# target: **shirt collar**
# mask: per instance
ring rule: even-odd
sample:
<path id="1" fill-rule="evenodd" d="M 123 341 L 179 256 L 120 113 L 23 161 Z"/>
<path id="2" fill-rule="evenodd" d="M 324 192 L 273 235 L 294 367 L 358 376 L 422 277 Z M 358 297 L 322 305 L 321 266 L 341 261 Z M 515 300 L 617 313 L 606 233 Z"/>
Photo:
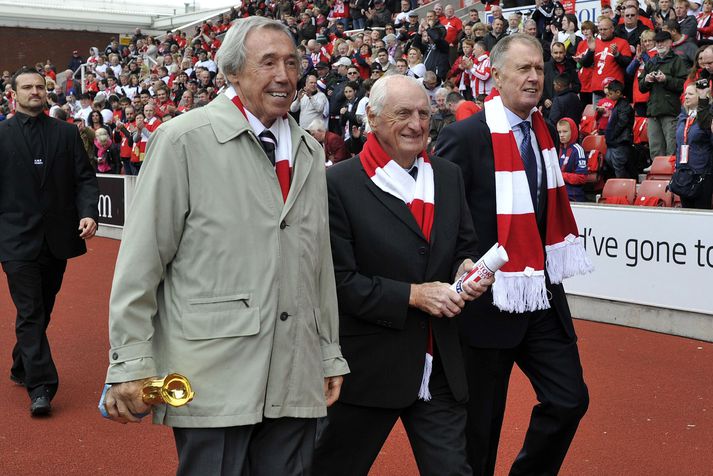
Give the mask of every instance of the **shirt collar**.
<path id="1" fill-rule="evenodd" d="M 273 133 L 274 137 L 279 137 L 278 120 L 274 121 L 271 127 L 267 127 L 255 116 L 245 107 L 245 114 L 248 121 L 254 133 L 258 136 L 266 130 L 268 130 Z"/>
<path id="2" fill-rule="evenodd" d="M 506 107 L 504 106 L 505 111 L 507 119 L 511 127 L 511 129 L 515 129 L 518 125 L 526 120 L 531 123 L 531 118 L 532 114 L 531 112 L 525 120 L 524 120 Z"/>
<path id="3" fill-rule="evenodd" d="M 18 111 L 17 112 L 16 110 L 15 115 L 21 123 L 23 126 L 27 126 L 31 121 L 35 120 L 39 122 L 40 120 L 41 122 L 41 117 L 39 117 L 45 114 L 41 113 L 38 115 L 34 117 Z"/>

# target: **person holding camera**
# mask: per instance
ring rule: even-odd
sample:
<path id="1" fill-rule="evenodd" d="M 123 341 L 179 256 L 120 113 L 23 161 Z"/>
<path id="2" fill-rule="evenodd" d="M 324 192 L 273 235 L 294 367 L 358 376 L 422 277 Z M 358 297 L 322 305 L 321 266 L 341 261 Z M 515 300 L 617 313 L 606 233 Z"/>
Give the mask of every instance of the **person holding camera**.
<path id="1" fill-rule="evenodd" d="M 676 151 L 676 121 L 680 108 L 679 100 L 687 74 L 687 69 L 683 60 L 672 51 L 672 38 L 669 32 L 659 30 L 654 37 L 657 55 L 645 65 L 644 72 L 639 78 L 639 88 L 642 93 L 651 92 L 647 108 L 649 145 L 651 157 L 673 155 Z"/>
<path id="2" fill-rule="evenodd" d="M 315 119 L 321 119 L 326 125 L 325 114 L 325 109 L 328 103 L 328 99 L 326 95 L 317 89 L 317 75 L 309 73 L 306 77 L 304 88 L 299 91 L 296 98 L 292 103 L 289 110 L 294 113 L 299 112 L 299 126 L 307 130 Z"/>

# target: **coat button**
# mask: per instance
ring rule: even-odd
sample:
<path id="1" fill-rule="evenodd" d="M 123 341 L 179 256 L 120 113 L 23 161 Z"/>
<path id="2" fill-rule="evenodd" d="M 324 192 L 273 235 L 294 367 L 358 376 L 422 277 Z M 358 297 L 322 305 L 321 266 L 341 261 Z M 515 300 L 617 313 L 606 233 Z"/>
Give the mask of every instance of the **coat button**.
<path id="1" fill-rule="evenodd" d="M 280 224 L 280 229 L 283 230 L 287 227 L 287 225 L 285 221 L 283 220 Z"/>
<path id="2" fill-rule="evenodd" d="M 426 247 L 421 247 L 418 249 L 418 253 L 421 255 L 425 255 L 427 250 Z"/>
<path id="3" fill-rule="evenodd" d="M 117 352 L 114 352 L 112 355 L 112 359 L 114 360 L 118 360 L 119 357 Z"/>
<path id="4" fill-rule="evenodd" d="M 288 319 L 289 315 L 287 312 L 282 312 L 280 315 L 280 320 L 285 321 Z"/>

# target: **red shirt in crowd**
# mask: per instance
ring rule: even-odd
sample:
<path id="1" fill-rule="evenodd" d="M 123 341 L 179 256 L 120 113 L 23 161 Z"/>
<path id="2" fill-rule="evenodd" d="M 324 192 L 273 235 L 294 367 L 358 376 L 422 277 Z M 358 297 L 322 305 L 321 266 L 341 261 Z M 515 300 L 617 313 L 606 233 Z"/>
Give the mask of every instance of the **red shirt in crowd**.
<path id="1" fill-rule="evenodd" d="M 447 18 L 445 15 L 440 18 L 440 23 L 445 27 L 446 31 L 445 41 L 450 45 L 455 45 L 458 36 L 462 30 L 463 26 L 462 22 L 459 18 L 455 17 Z"/>
<path id="2" fill-rule="evenodd" d="M 603 80 L 607 78 L 613 78 L 625 84 L 625 71 L 623 67 L 617 63 L 615 57 L 610 51 L 611 45 L 617 45 L 618 54 L 626 56 L 632 56 L 629 43 L 623 39 L 618 37 L 614 37 L 606 42 L 598 38 L 596 40 L 596 44 L 594 52 L 594 59 L 593 72 L 591 86 L 593 91 L 603 91 Z"/>
<path id="3" fill-rule="evenodd" d="M 464 101 L 456 108 L 455 114 L 456 122 L 467 118 L 473 115 L 482 109 L 472 101 Z"/>

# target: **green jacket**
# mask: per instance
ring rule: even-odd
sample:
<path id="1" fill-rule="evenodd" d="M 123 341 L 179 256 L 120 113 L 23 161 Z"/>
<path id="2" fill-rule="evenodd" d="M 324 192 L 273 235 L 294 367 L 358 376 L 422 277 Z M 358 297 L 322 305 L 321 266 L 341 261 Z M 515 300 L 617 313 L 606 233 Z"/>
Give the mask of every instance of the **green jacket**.
<path id="1" fill-rule="evenodd" d="M 294 166 L 291 188 L 284 204 L 275 173 L 243 113 L 223 94 L 204 108 L 195 109 L 160 126 L 150 140 L 124 231 L 111 293 L 109 323 L 110 345 L 107 384 L 176 372 L 186 375 L 194 387 L 195 399 L 179 409 L 162 405 L 154 408 L 154 422 L 179 427 L 222 427 L 255 424 L 264 418 L 288 417 L 313 418 L 326 416 L 323 377 L 347 374 L 349 370 L 338 343 L 338 312 L 331 252 L 323 149 L 289 117 Z"/>
<path id="2" fill-rule="evenodd" d="M 683 60 L 671 50 L 662 58 L 658 56 L 653 57 L 645 66 L 644 73 L 639 76 L 639 87 L 642 93 L 651 92 L 647 107 L 647 117 L 670 116 L 679 116 L 681 105 L 680 98 L 688 72 Z M 645 81 L 646 74 L 655 71 L 662 71 L 666 77 L 665 81 L 649 83 Z"/>

